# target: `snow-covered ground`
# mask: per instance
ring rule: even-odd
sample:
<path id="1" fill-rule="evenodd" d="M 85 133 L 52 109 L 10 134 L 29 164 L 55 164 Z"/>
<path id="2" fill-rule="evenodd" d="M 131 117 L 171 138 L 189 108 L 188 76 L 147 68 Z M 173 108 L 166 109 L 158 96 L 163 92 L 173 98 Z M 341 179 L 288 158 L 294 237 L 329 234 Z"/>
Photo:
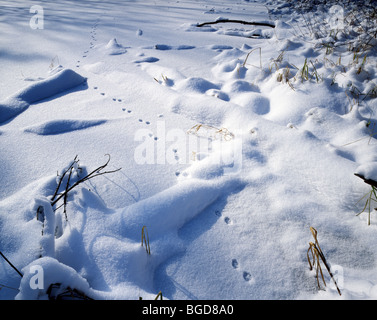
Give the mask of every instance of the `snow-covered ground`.
<path id="1" fill-rule="evenodd" d="M 72 289 L 93 299 L 154 299 L 160 291 L 165 299 L 377 299 L 377 217 L 374 210 L 372 187 L 354 174 L 377 180 L 376 114 L 377 94 L 376 16 L 357 7 L 364 2 L 352 2 L 346 6 L 339 2 L 208 0 L 51 1 L 1 0 L 0 5 L 0 159 L 1 173 L 0 196 L 0 299 L 46 299 L 52 295 L 48 288 Z M 319 260 L 327 287 L 319 275 L 319 291 L 315 269 L 310 270 L 307 255 L 310 242 L 315 242 L 310 227 L 317 229 L 318 244 L 340 290 L 340 296 L 323 261 Z M 60 183 L 60 193 L 102 165 L 102 173 L 77 185 L 51 207 L 52 198 Z M 221 19 L 261 22 L 275 27 L 222 22 L 198 27 L 197 23 L 216 22 Z"/>

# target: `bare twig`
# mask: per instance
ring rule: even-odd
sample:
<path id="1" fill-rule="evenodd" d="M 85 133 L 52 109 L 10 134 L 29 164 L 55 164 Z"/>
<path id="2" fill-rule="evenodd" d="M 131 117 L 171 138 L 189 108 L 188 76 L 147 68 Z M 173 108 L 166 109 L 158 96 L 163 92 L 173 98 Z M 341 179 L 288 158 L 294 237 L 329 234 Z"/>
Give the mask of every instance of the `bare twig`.
<path id="1" fill-rule="evenodd" d="M 68 194 L 68 192 L 80 184 L 92 178 L 109 173 L 113 173 L 118 171 L 122 169 L 120 168 L 119 168 L 115 170 L 101 172 L 108 164 L 110 161 L 110 156 L 111 155 L 107 154 L 108 158 L 107 162 L 103 165 L 97 168 L 84 177 L 75 182 L 72 186 L 68 187 L 68 184 L 65 190 L 65 191 L 57 196 L 55 194 L 52 200 L 51 198 L 51 206 L 54 206 L 57 202 Z M 65 171 L 64 176 L 68 171 L 69 169 Z"/>
<path id="2" fill-rule="evenodd" d="M 162 291 L 159 291 L 159 292 L 156 296 L 154 300 L 160 300 L 158 299 L 163 300 L 163 298 Z M 144 299 L 140 296 L 139 295 L 139 300 L 143 300 Z"/>
<path id="3" fill-rule="evenodd" d="M 371 187 L 371 191 L 370 191 L 360 199 L 357 203 L 358 203 L 367 196 L 368 196 L 368 198 L 362 210 L 357 215 L 357 216 L 364 212 L 367 207 L 368 207 L 368 225 L 370 225 L 371 221 L 371 211 L 372 213 L 371 206 L 372 202 L 377 202 L 377 181 L 370 179 L 366 179 L 363 175 L 356 173 L 355 174 L 355 175 L 364 180 L 365 183 L 370 185 Z M 376 210 L 376 208 L 373 209 Z"/>
<path id="4" fill-rule="evenodd" d="M 324 284 L 326 287 L 326 284 L 322 271 L 320 264 L 320 259 L 321 259 L 327 270 L 330 276 L 334 282 L 339 295 L 341 295 L 341 292 L 331 271 L 329 266 L 328 265 L 325 257 L 319 245 L 317 238 L 317 230 L 312 227 L 310 227 L 310 229 L 314 238 L 315 242 L 310 242 L 309 244 L 309 248 L 307 252 L 307 258 L 309 263 L 310 269 L 311 271 L 313 268 L 315 264 L 316 270 L 316 274 L 318 287 L 320 288 L 320 286 L 318 274 L 320 272 Z M 309 252 L 310 251 L 311 252 L 313 260 L 313 262 L 310 261 Z"/>
<path id="5" fill-rule="evenodd" d="M 21 276 L 22 279 L 23 275 L 10 261 L 9 261 L 0 250 L 0 254 L 9 265 Z"/>
<path id="6" fill-rule="evenodd" d="M 143 226 L 142 228 L 141 245 L 142 247 L 145 242 L 145 244 L 146 252 L 150 255 L 151 253 L 149 241 L 149 237 L 148 232 L 146 226 Z"/>
<path id="7" fill-rule="evenodd" d="M 46 292 L 48 296 L 49 300 L 95 300 L 90 297 L 89 297 L 83 292 L 74 288 L 73 289 L 69 287 L 63 287 L 61 283 L 52 283 L 48 288 Z"/>
<path id="8" fill-rule="evenodd" d="M 370 179 L 365 178 L 362 174 L 354 173 L 354 175 L 360 178 L 366 183 L 372 186 L 372 187 L 376 187 L 377 189 L 377 181 Z"/>
<path id="9" fill-rule="evenodd" d="M 260 22 L 250 22 L 241 20 L 223 19 L 218 19 L 218 20 L 211 22 L 206 22 L 198 24 L 197 23 L 197 27 L 202 27 L 202 26 L 215 24 L 222 23 L 237 23 L 247 25 L 265 26 L 273 28 L 275 28 L 275 25 L 270 23 Z"/>
<path id="10" fill-rule="evenodd" d="M 258 49 L 259 49 L 260 61 L 260 69 L 262 69 L 262 64 L 261 53 L 261 49 L 262 48 L 258 47 L 256 48 L 255 48 L 248 53 L 246 57 L 242 66 L 243 67 L 245 67 L 245 65 L 250 54 L 254 51 Z"/>
<path id="11" fill-rule="evenodd" d="M 57 195 L 59 191 L 60 187 L 64 177 L 68 171 L 72 169 L 75 163 L 78 163 L 77 154 L 74 159 L 74 160 L 69 167 L 65 170 L 60 178 L 60 179 L 54 194 L 51 199 L 51 201 L 53 201 Z"/>
<path id="12" fill-rule="evenodd" d="M 12 287 L 1 284 L 0 285 L 0 290 L 3 288 L 11 289 L 17 291 L 19 291 L 19 289 Z"/>
<path id="13" fill-rule="evenodd" d="M 66 186 L 66 190 L 64 194 L 64 212 L 66 221 L 68 221 L 66 209 L 67 203 L 68 191 L 67 191 L 69 188 L 70 179 L 72 174 L 73 169 L 71 166 L 70 172 L 68 177 Z"/>

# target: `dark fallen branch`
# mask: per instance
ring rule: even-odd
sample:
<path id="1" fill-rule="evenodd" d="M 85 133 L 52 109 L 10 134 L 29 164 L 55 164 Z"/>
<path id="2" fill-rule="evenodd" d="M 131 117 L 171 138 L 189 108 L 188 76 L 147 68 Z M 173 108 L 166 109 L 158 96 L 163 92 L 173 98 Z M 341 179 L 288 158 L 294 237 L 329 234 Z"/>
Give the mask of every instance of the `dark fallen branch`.
<path id="1" fill-rule="evenodd" d="M 366 179 L 363 175 L 356 173 L 355 172 L 355 176 L 356 176 L 362 179 L 363 181 L 364 179 L 364 182 L 372 186 L 373 187 L 377 188 L 377 181 L 370 179 Z"/>
<path id="2" fill-rule="evenodd" d="M 19 291 L 19 289 L 12 287 L 1 284 L 0 285 L 0 290 L 3 288 L 15 290 L 15 291 Z"/>
<path id="3" fill-rule="evenodd" d="M 51 199 L 52 202 L 58 194 L 61 184 L 63 180 L 63 179 L 67 173 L 67 172 L 71 170 L 75 164 L 79 162 L 78 158 L 77 160 L 77 154 L 70 166 L 63 172 L 61 176 L 58 184 L 54 194 Z"/>
<path id="4" fill-rule="evenodd" d="M 275 25 L 273 24 L 268 23 L 264 22 L 251 22 L 240 20 L 224 19 L 220 19 L 212 22 L 206 22 L 198 24 L 197 23 L 197 27 L 202 27 L 206 25 L 209 25 L 221 23 L 236 23 L 246 25 L 264 26 L 268 27 L 275 28 Z"/>
<path id="5" fill-rule="evenodd" d="M 66 209 L 67 204 L 68 192 L 70 181 L 73 169 L 73 167 L 71 167 L 67 182 L 64 196 L 64 212 L 63 210 L 65 217 L 66 221 L 68 221 Z"/>
<path id="6" fill-rule="evenodd" d="M 89 297 L 84 293 L 79 290 L 70 288 L 71 287 L 63 287 L 61 283 L 52 283 L 48 288 L 46 292 L 48 296 L 49 300 L 95 300 Z"/>
<path id="7" fill-rule="evenodd" d="M 21 276 L 22 279 L 23 275 L 10 261 L 9 261 L 0 250 L 0 254 L 9 265 Z"/>
<path id="8" fill-rule="evenodd" d="M 72 172 L 71 171 L 72 166 L 71 166 L 65 171 L 64 176 L 70 170 L 68 182 L 66 188 L 63 192 L 58 195 L 54 195 L 54 196 L 51 200 L 51 206 L 54 206 L 58 201 L 64 197 L 66 199 L 66 197 L 69 191 L 70 191 L 78 185 L 92 178 L 109 173 L 113 173 L 118 171 L 122 169 L 121 168 L 114 170 L 101 172 L 108 164 L 110 161 L 110 155 L 107 154 L 108 158 L 107 162 L 103 165 L 97 168 L 88 174 L 84 177 L 80 179 L 70 186 L 69 187 L 69 183 L 70 177 Z M 66 205 L 66 200 L 65 202 Z"/>

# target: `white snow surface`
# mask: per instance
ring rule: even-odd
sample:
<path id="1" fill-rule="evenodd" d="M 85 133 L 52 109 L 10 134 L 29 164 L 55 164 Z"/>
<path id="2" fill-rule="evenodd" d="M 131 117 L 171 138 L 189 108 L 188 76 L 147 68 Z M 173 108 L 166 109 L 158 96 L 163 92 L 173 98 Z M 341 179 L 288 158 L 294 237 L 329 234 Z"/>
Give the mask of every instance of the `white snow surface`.
<path id="1" fill-rule="evenodd" d="M 75 289 L 93 299 L 154 299 L 160 290 L 164 298 L 173 300 L 252 299 L 377 299 L 377 216 L 371 212 L 371 224 L 367 224 L 368 212 L 364 208 L 370 188 L 355 172 L 377 181 L 377 144 L 375 139 L 377 80 L 376 46 L 367 49 L 367 60 L 341 45 L 329 53 L 322 44 L 331 37 L 328 23 L 330 3 L 300 14 L 294 1 L 189 0 L 77 1 L 42 1 L 43 28 L 35 28 L 31 1 L 19 0 L 1 0 L 0 75 L 0 252 L 22 273 L 22 277 L 0 256 L 0 299 L 48 299 L 50 284 Z M 340 295 L 321 260 L 326 285 L 318 288 L 315 270 L 310 270 L 307 255 L 310 242 L 314 242 L 310 227 L 317 229 L 319 244 L 341 291 Z M 108 161 L 105 171 L 112 171 L 81 183 L 69 191 L 65 207 L 62 199 L 51 207 L 51 200 L 61 177 L 77 155 L 79 161 L 62 181 L 60 192 Z M 221 23 L 198 27 L 197 23 L 215 21 L 219 18 L 272 23 L 276 28 L 228 23 Z M 342 44 L 349 34 L 339 31 L 335 44 Z M 321 26 L 322 33 L 315 36 L 310 32 Z M 301 72 L 307 61 L 309 77 Z M 310 28 L 307 18 L 316 13 Z M 34 280 L 42 275 L 37 287 Z M 344 15 L 352 8 L 344 7 Z"/>

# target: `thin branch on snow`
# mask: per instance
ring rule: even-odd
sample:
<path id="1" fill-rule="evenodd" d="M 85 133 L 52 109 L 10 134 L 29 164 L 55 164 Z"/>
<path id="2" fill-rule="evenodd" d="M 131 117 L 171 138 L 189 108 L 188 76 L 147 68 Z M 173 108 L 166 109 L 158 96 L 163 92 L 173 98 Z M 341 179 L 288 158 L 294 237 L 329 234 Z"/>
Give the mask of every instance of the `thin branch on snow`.
<path id="1" fill-rule="evenodd" d="M 64 177 L 68 171 L 70 171 L 73 167 L 75 163 L 78 163 L 77 154 L 74 159 L 74 160 L 69 167 L 65 170 L 60 178 L 60 179 L 54 194 L 51 199 L 51 201 L 53 201 L 57 195 Z"/>
<path id="2" fill-rule="evenodd" d="M 218 19 L 218 20 L 211 22 L 206 22 L 198 24 L 197 23 L 197 27 L 202 27 L 202 26 L 215 24 L 222 23 L 237 23 L 245 25 L 265 26 L 268 27 L 275 28 L 275 25 L 270 23 L 262 22 L 250 22 L 241 20 L 223 19 Z"/>
<path id="3" fill-rule="evenodd" d="M 9 261 L 1 251 L 0 250 L 0 254 L 9 265 L 21 276 L 22 279 L 23 275 L 10 261 Z"/>
<path id="4" fill-rule="evenodd" d="M 370 179 L 366 179 L 363 175 L 356 173 L 354 175 L 362 179 L 362 181 L 363 179 L 365 183 L 377 188 L 377 181 Z"/>
<path id="5" fill-rule="evenodd" d="M 111 155 L 107 154 L 108 158 L 107 162 L 103 165 L 97 168 L 81 179 L 77 181 L 71 186 L 67 185 L 66 189 L 60 194 L 57 197 L 55 194 L 51 200 L 51 206 L 54 206 L 58 201 L 64 197 L 65 198 L 69 191 L 70 191 L 78 185 L 92 178 L 109 173 L 113 173 L 118 171 L 122 169 L 120 168 L 119 168 L 115 170 L 101 172 L 108 164 L 110 161 L 110 156 Z M 77 162 L 75 157 L 75 160 L 71 166 L 64 172 L 63 176 L 69 171 L 71 170 L 74 163 Z"/>

